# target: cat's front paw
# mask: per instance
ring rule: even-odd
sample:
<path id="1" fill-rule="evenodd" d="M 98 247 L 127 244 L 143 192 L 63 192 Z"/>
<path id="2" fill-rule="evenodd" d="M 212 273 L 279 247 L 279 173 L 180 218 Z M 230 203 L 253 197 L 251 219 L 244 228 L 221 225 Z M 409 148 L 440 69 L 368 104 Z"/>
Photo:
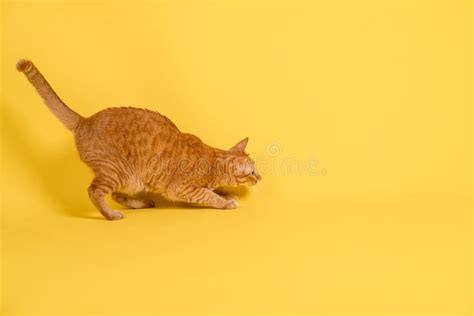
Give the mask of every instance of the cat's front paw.
<path id="1" fill-rule="evenodd" d="M 153 208 L 155 206 L 155 202 L 152 200 L 146 200 L 145 199 L 144 204 L 145 207 L 143 208 Z"/>
<path id="2" fill-rule="evenodd" d="M 237 196 L 234 195 L 229 193 L 223 193 L 225 194 L 220 194 L 221 196 L 227 200 L 233 200 L 237 201 Z"/>
<path id="3" fill-rule="evenodd" d="M 121 212 L 117 211 L 112 211 L 107 215 L 107 219 L 110 220 L 119 220 L 124 218 L 124 216 Z"/>
<path id="4" fill-rule="evenodd" d="M 228 199 L 224 205 L 224 209 L 235 209 L 239 207 L 239 204 L 237 200 L 233 199 Z"/>

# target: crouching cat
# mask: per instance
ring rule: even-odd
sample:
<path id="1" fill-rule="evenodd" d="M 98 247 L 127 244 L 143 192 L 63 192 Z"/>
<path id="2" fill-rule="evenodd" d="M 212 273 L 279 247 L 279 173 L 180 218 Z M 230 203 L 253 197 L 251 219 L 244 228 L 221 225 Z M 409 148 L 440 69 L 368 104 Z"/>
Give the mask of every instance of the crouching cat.
<path id="1" fill-rule="evenodd" d="M 124 217 L 122 213 L 111 209 L 104 197 L 111 193 L 114 200 L 128 208 L 145 208 L 154 206 L 154 201 L 139 199 L 136 195 L 141 192 L 151 192 L 160 194 L 171 200 L 192 203 L 222 209 L 233 209 L 238 207 L 238 201 L 232 196 L 216 193 L 216 189 L 223 186 L 255 185 L 261 179 L 254 162 L 245 151 L 248 139 L 244 139 L 228 150 L 222 150 L 206 145 L 196 136 L 181 132 L 170 119 L 152 110 L 128 107 L 108 108 L 88 117 L 81 116 L 66 105 L 58 96 L 32 62 L 21 59 L 17 64 L 17 70 L 23 72 L 42 98 L 50 110 L 68 129 L 74 133 L 75 143 L 81 159 L 93 170 L 95 176 L 88 190 L 91 201 L 104 217 L 110 220 L 118 220 Z"/>

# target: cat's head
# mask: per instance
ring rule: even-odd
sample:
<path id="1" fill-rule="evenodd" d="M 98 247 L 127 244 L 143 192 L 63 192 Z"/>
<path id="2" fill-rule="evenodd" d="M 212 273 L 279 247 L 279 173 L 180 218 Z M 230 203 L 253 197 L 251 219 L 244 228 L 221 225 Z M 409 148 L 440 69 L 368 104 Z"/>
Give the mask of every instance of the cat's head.
<path id="1" fill-rule="evenodd" d="M 248 142 L 248 138 L 244 138 L 229 150 L 234 156 L 234 162 L 232 170 L 233 174 L 232 175 L 234 178 L 237 185 L 256 185 L 261 179 L 261 177 L 257 170 L 255 163 L 249 156 L 245 151 Z"/>

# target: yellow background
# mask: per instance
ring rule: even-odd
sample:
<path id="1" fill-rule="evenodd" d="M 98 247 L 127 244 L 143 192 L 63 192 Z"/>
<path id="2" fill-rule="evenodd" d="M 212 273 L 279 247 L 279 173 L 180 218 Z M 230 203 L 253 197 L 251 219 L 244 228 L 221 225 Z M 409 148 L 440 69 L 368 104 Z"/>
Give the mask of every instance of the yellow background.
<path id="1" fill-rule="evenodd" d="M 296 2 L 289 1 L 61 2 L 3 1 L 2 10 L 2 306 L 3 315 L 35 315 L 262 314 L 472 315 L 472 55 L 472 10 L 470 2 L 454 1 L 318 1 Z M 250 139 L 248 150 L 260 163 L 264 180 L 241 198 L 241 208 L 233 211 L 186 208 L 167 203 L 152 210 L 125 211 L 126 220 L 108 223 L 91 204 L 86 190 L 93 175 L 77 156 L 71 134 L 52 116 L 23 75 L 16 72 L 15 63 L 20 57 L 32 59 L 64 100 L 82 115 L 90 115 L 108 106 L 130 105 L 154 109 L 170 117 L 182 130 L 196 134 L 210 145 L 226 148 L 248 135 Z M 317 162 L 315 173 L 279 169 L 289 161 L 293 163 Z"/>

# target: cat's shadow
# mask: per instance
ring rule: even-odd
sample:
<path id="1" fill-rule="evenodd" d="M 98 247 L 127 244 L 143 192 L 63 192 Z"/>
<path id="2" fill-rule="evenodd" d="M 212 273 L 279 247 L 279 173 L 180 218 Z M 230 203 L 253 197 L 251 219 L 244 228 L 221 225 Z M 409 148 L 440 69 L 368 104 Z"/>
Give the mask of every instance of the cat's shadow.
<path id="1" fill-rule="evenodd" d="M 2 128 L 4 135 L 4 148 L 17 159 L 21 161 L 22 167 L 30 176 L 37 181 L 31 181 L 38 186 L 37 190 L 42 191 L 42 194 L 46 196 L 51 203 L 56 204 L 53 208 L 58 211 L 61 215 L 86 218 L 100 218 L 100 214 L 94 214 L 92 205 L 88 199 L 87 188 L 92 178 L 92 173 L 86 166 L 82 164 L 74 147 L 72 133 L 69 145 L 58 153 L 49 154 L 46 148 L 40 153 L 34 144 L 37 138 L 44 138 L 48 137 L 48 133 L 34 137 L 30 131 L 26 131 L 27 126 L 22 127 L 17 116 L 8 107 L 4 105 L 2 109 Z M 24 186 L 31 186 L 31 183 L 25 183 Z M 70 133 L 65 128 L 64 133 Z M 10 167 L 4 165 L 5 169 Z"/>
<path id="2" fill-rule="evenodd" d="M 159 194 L 150 192 L 144 192 L 137 195 L 137 197 L 145 199 L 152 199 L 155 203 L 155 208 L 174 209 L 190 208 L 195 209 L 209 209 L 209 207 L 196 205 L 191 204 L 182 202 L 171 201 Z M 246 187 L 230 188 L 232 187 L 223 187 L 216 190 L 219 194 L 223 194 L 227 195 L 228 194 L 232 195 L 236 197 L 244 197 L 249 194 L 249 189 Z"/>
<path id="3" fill-rule="evenodd" d="M 41 190 L 56 205 L 55 209 L 64 216 L 101 220 L 105 220 L 99 212 L 92 204 L 88 197 L 87 189 L 94 176 L 86 165 L 80 160 L 71 134 L 70 145 L 63 149 L 59 155 L 56 151 L 55 155 L 47 154 L 47 148 L 41 156 L 35 148 L 33 144 L 35 140 L 24 131 L 18 122 L 18 118 L 5 105 L 2 110 L 3 120 L 3 131 L 5 149 L 13 152 L 14 156 L 20 158 L 28 172 L 37 179 Z M 155 207 L 151 209 L 144 209 L 139 211 L 159 211 L 159 209 L 201 209 L 206 208 L 183 203 L 170 201 L 157 194 L 145 193 L 145 197 L 155 200 Z M 231 189 L 229 193 L 243 198 L 249 191 L 246 187 Z M 112 201 L 112 208 L 125 209 Z M 69 133 L 65 128 L 63 133 Z M 42 137 L 48 137 L 46 133 Z"/>

